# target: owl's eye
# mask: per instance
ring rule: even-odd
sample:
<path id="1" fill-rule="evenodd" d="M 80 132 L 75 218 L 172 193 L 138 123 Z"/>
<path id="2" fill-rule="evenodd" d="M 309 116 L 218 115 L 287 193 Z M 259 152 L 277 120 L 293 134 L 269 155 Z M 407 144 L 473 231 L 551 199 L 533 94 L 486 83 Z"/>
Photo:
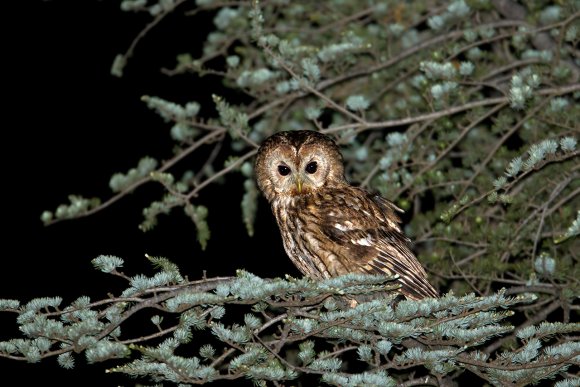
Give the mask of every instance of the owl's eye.
<path id="1" fill-rule="evenodd" d="M 290 168 L 284 165 L 279 165 L 278 167 L 278 171 L 280 174 L 280 175 L 284 176 L 288 175 L 291 171 Z"/>
<path id="2" fill-rule="evenodd" d="M 314 174 L 317 170 L 317 162 L 313 161 L 309 163 L 308 163 L 305 169 L 307 173 L 312 174 Z"/>

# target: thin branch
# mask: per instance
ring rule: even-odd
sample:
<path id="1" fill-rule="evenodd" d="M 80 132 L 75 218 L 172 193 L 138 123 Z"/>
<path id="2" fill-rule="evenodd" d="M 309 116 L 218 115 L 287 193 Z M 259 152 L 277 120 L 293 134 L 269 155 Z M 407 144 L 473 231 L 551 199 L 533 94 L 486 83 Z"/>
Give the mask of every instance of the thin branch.
<path id="1" fill-rule="evenodd" d="M 470 130 L 506 106 L 508 102 L 500 104 L 490 109 L 480 117 L 479 117 L 464 128 L 458 136 L 431 162 L 416 173 L 413 174 L 411 179 L 393 195 L 398 197 L 412 186 L 419 177 L 433 168 L 460 142 L 461 142 Z"/>
<path id="2" fill-rule="evenodd" d="M 164 172 L 203 145 L 212 140 L 224 134 L 226 129 L 219 129 L 221 130 L 216 130 L 209 133 L 169 160 L 167 161 L 159 168 L 151 173 L 159 173 Z M 151 181 L 152 181 L 150 174 L 138 180 L 117 194 L 98 206 L 77 215 L 74 219 L 85 217 L 96 213 L 108 207 L 116 202 L 142 185 Z M 62 218 L 58 219 L 54 219 L 46 224 L 51 225 L 61 221 L 73 219 L 74 218 Z"/>
<path id="3" fill-rule="evenodd" d="M 558 196 L 560 192 L 566 188 L 569 183 L 573 180 L 574 175 L 568 176 L 555 187 L 550 197 L 551 199 L 543 204 L 542 206 L 536 209 L 522 222 L 518 226 L 515 232 L 513 237 L 505 248 L 505 252 L 502 254 L 501 261 L 504 262 L 509 258 L 510 252 L 511 247 L 520 239 L 523 234 L 521 232 L 528 223 L 541 211 L 547 206 L 549 205 L 554 198 Z M 569 154 L 565 156 L 570 156 Z"/>
<path id="4" fill-rule="evenodd" d="M 483 242 L 478 243 L 450 238 L 446 237 L 424 237 L 426 238 L 420 237 L 422 238 L 415 239 L 414 242 L 415 245 L 423 243 L 427 243 L 433 241 L 440 241 L 447 242 L 453 244 L 457 244 L 477 248 L 483 248 L 488 246 L 490 244 Z"/>
<path id="5" fill-rule="evenodd" d="M 403 383 L 398 384 L 398 387 L 422 386 L 426 385 L 439 386 L 437 379 L 432 376 L 428 375 L 430 376 L 421 377 L 423 378 L 412 379 Z"/>
<path id="6" fill-rule="evenodd" d="M 504 104 L 509 102 L 509 97 L 496 97 L 467 103 L 463 105 L 455 106 L 439 111 L 419 115 L 412 117 L 391 120 L 378 122 L 370 122 L 364 125 L 354 123 L 328 128 L 323 131 L 325 133 L 333 133 L 349 129 L 357 129 L 359 132 L 364 130 L 371 129 L 394 127 L 407 125 L 418 122 L 435 119 L 451 115 L 478 107 L 491 105 Z M 547 88 L 535 91 L 539 95 L 561 95 L 575 92 L 580 90 L 580 84 L 574 84 L 561 87 Z M 546 100 L 541 103 L 542 107 Z"/>
<path id="7" fill-rule="evenodd" d="M 327 80 L 320 82 L 316 89 L 321 90 L 344 81 L 361 77 L 375 73 L 390 67 L 395 64 L 429 47 L 438 45 L 443 43 L 447 43 L 463 36 L 465 31 L 459 30 L 447 33 L 419 43 L 403 51 L 396 56 L 390 59 L 375 65 L 361 69 L 355 70 L 349 73 Z M 518 26 L 527 24 L 521 21 L 502 20 L 499 21 L 481 25 L 480 28 L 498 28 Z"/>
<path id="8" fill-rule="evenodd" d="M 454 257 L 452 253 L 449 254 L 449 255 L 454 265 L 459 272 L 460 274 L 472 289 L 476 293 L 481 297 L 483 294 L 467 276 L 456 262 Z"/>
<path id="9" fill-rule="evenodd" d="M 210 367 L 216 368 L 215 367 L 220 364 L 228 357 L 233 354 L 236 350 L 235 348 L 231 348 L 227 350 L 223 352 L 223 354 L 214 360 L 210 365 Z"/>
<path id="10" fill-rule="evenodd" d="M 218 179 L 222 176 L 234 170 L 242 164 L 246 159 L 253 157 L 257 152 L 256 148 L 253 150 L 248 152 L 218 172 L 208 178 L 198 185 L 190 192 L 184 197 L 189 200 L 196 196 L 202 189 L 214 181 Z"/>
<path id="11" fill-rule="evenodd" d="M 320 34 L 324 33 L 328 31 L 335 30 L 337 27 L 345 25 L 351 22 L 362 18 L 370 15 L 374 12 L 376 7 L 373 6 L 353 14 L 331 23 L 325 25 L 315 30 L 315 33 Z"/>
<path id="12" fill-rule="evenodd" d="M 552 213 L 560 208 L 567 202 L 580 195 L 580 187 L 574 190 L 569 194 L 563 198 L 559 201 L 552 207 L 546 211 L 546 216 L 550 216 Z M 573 175 L 573 178 L 578 178 L 578 175 Z"/>
<path id="13" fill-rule="evenodd" d="M 495 155 L 496 153 L 511 136 L 522 126 L 531 118 L 533 117 L 542 109 L 548 104 L 549 98 L 544 99 L 530 111 L 521 119 L 514 125 L 497 141 L 495 143 L 492 149 L 488 153 L 486 157 L 477 167 L 475 171 L 465 185 L 458 197 L 462 197 L 473 182 L 480 173 L 485 169 L 487 165 Z"/>
<path id="14" fill-rule="evenodd" d="M 179 328 L 179 324 L 176 325 L 166 329 L 161 330 L 153 334 L 132 339 L 122 340 L 118 342 L 124 344 L 140 343 L 145 342 L 152 339 L 162 337 L 178 329 Z"/>
<path id="15" fill-rule="evenodd" d="M 150 31 L 156 26 L 169 14 L 175 10 L 178 6 L 187 1 L 188 0 L 176 0 L 173 4 L 172 8 L 166 11 L 161 13 L 155 17 L 152 21 L 143 28 L 133 40 L 129 47 L 123 56 L 126 62 L 132 56 L 137 45 L 147 34 Z"/>
<path id="16" fill-rule="evenodd" d="M 352 123 L 328 128 L 323 131 L 325 134 L 334 133 L 349 129 L 355 129 L 359 132 L 370 129 L 380 129 L 392 127 L 403 126 L 415 123 L 439 118 L 455 114 L 478 107 L 492 105 L 503 104 L 509 101 L 506 97 L 496 97 L 467 103 L 462 105 L 452 107 L 439 111 L 417 115 L 416 116 L 377 122 L 370 122 L 364 125 Z M 580 89 L 580 86 L 576 88 Z"/>
<path id="17" fill-rule="evenodd" d="M 533 58 L 522 59 L 524 60 L 515 61 L 500 67 L 495 68 L 484 76 L 479 79 L 482 82 L 487 81 L 496 76 L 515 68 L 522 67 L 537 63 L 542 63 L 541 59 L 531 57 Z"/>

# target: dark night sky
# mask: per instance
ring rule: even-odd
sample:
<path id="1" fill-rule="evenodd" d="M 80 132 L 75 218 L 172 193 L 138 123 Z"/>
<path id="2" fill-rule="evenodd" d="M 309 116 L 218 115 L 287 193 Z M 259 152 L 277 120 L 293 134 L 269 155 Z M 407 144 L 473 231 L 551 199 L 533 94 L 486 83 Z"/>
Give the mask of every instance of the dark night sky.
<path id="1" fill-rule="evenodd" d="M 192 223 L 179 211 L 162 219 L 157 229 L 145 234 L 138 230 L 143 206 L 162 195 L 158 186 L 147 186 L 102 212 L 90 217 L 43 227 L 39 219 L 41 212 L 66 201 L 69 194 L 109 197 L 108 180 L 113 173 L 128 171 L 145 154 L 161 159 L 170 157 L 172 144 L 168 134 L 170 126 L 145 107 L 140 98 L 144 93 L 182 102 L 194 99 L 206 103 L 219 85 L 215 79 L 201 79 L 190 76 L 168 77 L 161 74 L 159 68 L 174 66 L 176 53 L 187 52 L 197 55 L 212 17 L 206 14 L 194 19 L 184 17 L 180 11 L 165 20 L 142 41 L 126 70 L 126 77 L 119 79 L 108 74 L 115 54 L 125 51 L 133 38 L 151 19 L 146 15 L 119 12 L 118 1 L 36 0 L 15 3 L 21 8 L 5 14 L 16 21 L 5 38 L 3 58 L 3 93 L 10 101 L 4 103 L 3 178 L 3 254 L 0 272 L 0 298 L 16 298 L 25 302 L 34 297 L 59 295 L 69 302 L 82 295 L 88 295 L 95 299 L 106 297 L 107 292 L 124 289 L 121 281 L 92 269 L 90 260 L 103 253 L 124 257 L 127 274 L 150 273 L 143 254 L 165 256 L 178 263 L 189 278 L 200 277 L 204 269 L 211 275 L 233 275 L 236 268 L 243 268 L 262 276 L 281 276 L 287 273 L 298 274 L 284 255 L 278 232 L 265 201 L 261 201 L 255 238 L 246 237 L 240 214 L 241 180 L 235 177 L 230 185 L 211 187 L 198 199 L 209 206 L 212 238 L 205 253 L 198 248 Z M 77 385 L 80 381 L 103 385 L 131 384 L 128 378 L 104 375 L 103 370 L 113 364 L 86 366 L 84 358 L 78 357 L 76 371 L 60 370 L 54 358 L 32 366 L 20 362 L 0 360 L 4 380 L 17 376 L 19 385 L 59 380 L 60 385 Z M 13 315 L 1 315 L 2 340 L 18 334 Z"/>

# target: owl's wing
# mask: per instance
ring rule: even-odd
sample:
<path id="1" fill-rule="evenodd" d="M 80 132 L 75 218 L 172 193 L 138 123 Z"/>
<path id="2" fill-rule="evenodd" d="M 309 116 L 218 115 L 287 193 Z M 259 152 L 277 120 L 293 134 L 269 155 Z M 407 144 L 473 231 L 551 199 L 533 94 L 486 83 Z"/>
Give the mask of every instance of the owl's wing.
<path id="1" fill-rule="evenodd" d="M 364 272 L 377 274 L 400 275 L 398 280 L 401 285 L 401 293 L 412 299 L 419 299 L 427 297 L 438 297 L 437 292 L 427 280 L 426 272 L 416 258 L 410 248 L 410 241 L 403 233 L 399 225 L 399 219 L 395 211 L 402 211 L 393 204 L 377 195 L 373 196 L 362 190 L 356 189 L 347 193 L 343 192 L 339 201 L 344 203 L 338 211 L 335 205 L 322 210 L 321 217 L 321 231 L 332 241 L 335 248 L 334 253 L 343 264 Z"/>

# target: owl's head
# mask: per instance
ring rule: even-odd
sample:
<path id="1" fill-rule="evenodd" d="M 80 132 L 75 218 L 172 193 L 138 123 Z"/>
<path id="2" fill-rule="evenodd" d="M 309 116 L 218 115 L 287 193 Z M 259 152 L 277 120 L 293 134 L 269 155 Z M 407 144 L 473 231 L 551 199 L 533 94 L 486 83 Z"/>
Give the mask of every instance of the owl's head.
<path id="1" fill-rule="evenodd" d="M 288 195 L 293 196 L 303 195 L 317 190 L 325 186 L 335 186 L 345 183 L 343 160 L 338 147 L 329 137 L 318 132 L 302 130 L 278 132 L 265 140 L 258 151 L 255 167 L 258 185 L 269 201 L 273 200 L 275 197 Z"/>

